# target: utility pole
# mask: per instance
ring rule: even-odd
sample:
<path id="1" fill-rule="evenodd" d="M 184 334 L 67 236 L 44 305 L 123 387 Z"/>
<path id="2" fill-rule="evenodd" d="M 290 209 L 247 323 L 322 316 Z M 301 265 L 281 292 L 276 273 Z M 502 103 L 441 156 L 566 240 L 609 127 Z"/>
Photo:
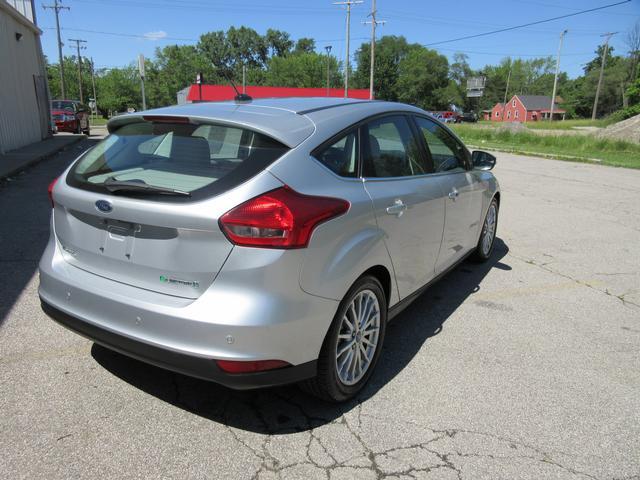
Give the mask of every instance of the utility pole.
<path id="1" fill-rule="evenodd" d="M 506 107 L 507 98 L 509 85 L 510 83 L 511 71 L 512 73 L 511 63 L 510 65 L 506 86 L 505 90 L 503 103 L 503 107 Z"/>
<path id="2" fill-rule="evenodd" d="M 142 111 L 146 110 L 146 100 L 144 80 L 145 78 L 145 60 L 143 54 L 139 54 L 138 61 L 138 65 L 139 73 L 141 81 L 141 85 L 142 107 Z"/>
<path id="3" fill-rule="evenodd" d="M 327 69 L 326 96 L 329 97 L 330 95 L 330 53 L 332 49 L 332 45 L 326 45 L 325 48 L 327 55 Z"/>
<path id="4" fill-rule="evenodd" d="M 83 46 L 81 48 L 81 43 L 87 43 L 87 40 L 77 39 L 68 39 L 69 41 L 76 42 L 77 53 L 78 65 L 78 75 L 79 91 L 79 95 L 80 103 L 84 103 L 83 99 L 82 84 L 82 75 L 81 71 L 82 63 L 80 52 L 80 48 L 85 49 L 87 48 Z"/>
<path id="5" fill-rule="evenodd" d="M 569 31 L 565 29 L 560 35 L 559 45 L 558 50 L 555 75 L 554 80 L 552 98 L 551 96 L 550 115 L 550 121 L 552 121 L 554 112 L 555 101 L 557 88 L 557 83 L 559 72 L 560 60 L 561 50 L 563 42 L 564 35 Z"/>
<path id="6" fill-rule="evenodd" d="M 95 116 L 97 116 L 97 99 L 95 85 L 94 64 L 93 58 L 92 57 L 90 58 L 91 64 L 91 73 L 92 83 L 93 97 L 94 107 L 92 110 L 95 112 Z"/>
<path id="7" fill-rule="evenodd" d="M 606 38 L 604 46 L 604 50 L 602 59 L 600 72 L 594 102 L 592 113 L 592 120 L 596 119 L 598 101 L 601 88 L 606 60 L 606 57 L 608 53 L 608 45 L 610 38 L 618 32 L 609 32 L 602 35 L 601 36 Z"/>
<path id="8" fill-rule="evenodd" d="M 364 0 L 346 0 L 344 1 L 333 2 L 334 5 L 346 5 L 347 9 L 346 26 L 346 41 L 345 64 L 344 93 L 344 97 L 347 98 L 348 94 L 349 65 L 350 53 L 350 26 L 351 6 L 355 4 L 362 4 Z"/>
<path id="9" fill-rule="evenodd" d="M 58 0 L 54 0 L 54 5 L 43 5 L 43 9 L 50 9 L 54 10 L 56 20 L 57 40 L 58 44 L 59 62 L 60 83 L 61 93 L 61 98 L 66 99 L 64 76 L 64 68 L 63 61 L 62 48 L 63 44 L 61 40 L 60 30 L 59 15 L 60 10 L 67 9 L 65 10 L 70 10 L 70 7 L 67 7 L 60 5 Z"/>
<path id="10" fill-rule="evenodd" d="M 370 85 L 369 90 L 370 100 L 373 100 L 374 96 L 374 72 L 375 56 L 376 26 L 379 24 L 383 24 L 387 21 L 376 21 L 376 0 L 372 0 L 371 21 L 364 22 L 364 24 L 371 24 L 371 36 L 370 69 Z"/>
<path id="11" fill-rule="evenodd" d="M 242 93 L 246 93 L 246 66 L 247 65 L 243 64 L 242 69 Z"/>

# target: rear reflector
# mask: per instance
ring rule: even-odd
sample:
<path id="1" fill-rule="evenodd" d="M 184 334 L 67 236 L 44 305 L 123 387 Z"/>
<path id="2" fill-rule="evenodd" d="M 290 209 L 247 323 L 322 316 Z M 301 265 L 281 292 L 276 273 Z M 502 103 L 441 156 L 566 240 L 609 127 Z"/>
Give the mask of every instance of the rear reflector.
<path id="1" fill-rule="evenodd" d="M 59 177 L 55 179 L 49 184 L 47 191 L 48 189 L 48 195 L 52 208 L 54 207 L 53 196 L 53 189 L 59 178 Z"/>
<path id="2" fill-rule="evenodd" d="M 242 361 L 216 360 L 217 366 L 223 371 L 230 374 L 251 373 L 277 369 L 290 366 L 290 364 L 281 360 Z"/>
<path id="3" fill-rule="evenodd" d="M 303 195 L 285 186 L 256 197 L 234 208 L 222 216 L 219 221 L 221 228 L 232 243 L 243 246 L 290 249 L 297 248 L 303 248 L 307 246 L 314 228 L 319 224 L 344 213 L 351 207 L 348 201 L 337 198 Z"/>

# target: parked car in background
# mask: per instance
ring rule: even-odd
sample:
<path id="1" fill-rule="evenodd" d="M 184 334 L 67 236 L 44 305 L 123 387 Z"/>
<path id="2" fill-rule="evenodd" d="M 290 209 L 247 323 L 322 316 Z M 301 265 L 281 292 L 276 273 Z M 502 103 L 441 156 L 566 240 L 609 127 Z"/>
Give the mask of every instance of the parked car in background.
<path id="1" fill-rule="evenodd" d="M 90 136 L 90 111 L 88 107 L 78 101 L 72 100 L 53 100 L 51 106 L 52 116 L 58 132 L 83 133 Z"/>
<path id="2" fill-rule="evenodd" d="M 471 111 L 470 112 L 466 112 L 460 115 L 459 114 L 458 121 L 460 123 L 474 123 L 478 121 L 478 116 L 475 112 Z"/>
<path id="3" fill-rule="evenodd" d="M 52 209 L 51 238 L 40 262 L 40 297 L 44 311 L 60 324 L 109 348 L 158 366 L 241 389 L 300 382 L 310 392 L 328 401 L 344 401 L 356 395 L 370 378 L 383 346 L 387 323 L 426 288 L 469 256 L 484 262 L 492 255 L 500 202 L 499 185 L 491 171 L 497 159 L 484 151 L 470 152 L 451 130 L 419 108 L 399 103 L 323 98 L 267 99 L 237 103 L 197 103 L 118 116 L 108 121 L 109 136 L 77 159 L 49 188 Z"/>
<path id="4" fill-rule="evenodd" d="M 460 114 L 454 111 L 433 111 L 429 113 L 437 119 L 444 123 L 458 123 Z"/>

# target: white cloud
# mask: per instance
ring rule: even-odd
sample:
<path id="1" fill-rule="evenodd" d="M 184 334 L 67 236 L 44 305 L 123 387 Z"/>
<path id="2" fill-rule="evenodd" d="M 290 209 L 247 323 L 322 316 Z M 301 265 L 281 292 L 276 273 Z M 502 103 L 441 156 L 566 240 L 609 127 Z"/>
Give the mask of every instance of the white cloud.
<path id="1" fill-rule="evenodd" d="M 144 34 L 144 36 L 147 40 L 156 41 L 160 39 L 165 38 L 168 34 L 164 31 L 151 31 L 153 32 L 148 32 Z"/>

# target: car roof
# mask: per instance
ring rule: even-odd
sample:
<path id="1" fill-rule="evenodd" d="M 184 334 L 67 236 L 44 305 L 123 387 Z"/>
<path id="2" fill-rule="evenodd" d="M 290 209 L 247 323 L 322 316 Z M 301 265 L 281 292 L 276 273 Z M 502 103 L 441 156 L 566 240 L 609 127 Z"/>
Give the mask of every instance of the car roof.
<path id="1" fill-rule="evenodd" d="M 113 117 L 107 124 L 110 132 L 125 124 L 139 121 L 146 116 L 179 116 L 204 121 L 214 121 L 218 123 L 236 125 L 258 131 L 278 140 L 290 147 L 295 147 L 315 132 L 329 136 L 366 117 L 389 111 L 414 111 L 425 113 L 420 109 L 404 104 L 381 101 L 371 101 L 346 98 L 324 97 L 289 97 L 279 98 L 256 99 L 249 102 L 205 102 L 166 107 Z"/>

